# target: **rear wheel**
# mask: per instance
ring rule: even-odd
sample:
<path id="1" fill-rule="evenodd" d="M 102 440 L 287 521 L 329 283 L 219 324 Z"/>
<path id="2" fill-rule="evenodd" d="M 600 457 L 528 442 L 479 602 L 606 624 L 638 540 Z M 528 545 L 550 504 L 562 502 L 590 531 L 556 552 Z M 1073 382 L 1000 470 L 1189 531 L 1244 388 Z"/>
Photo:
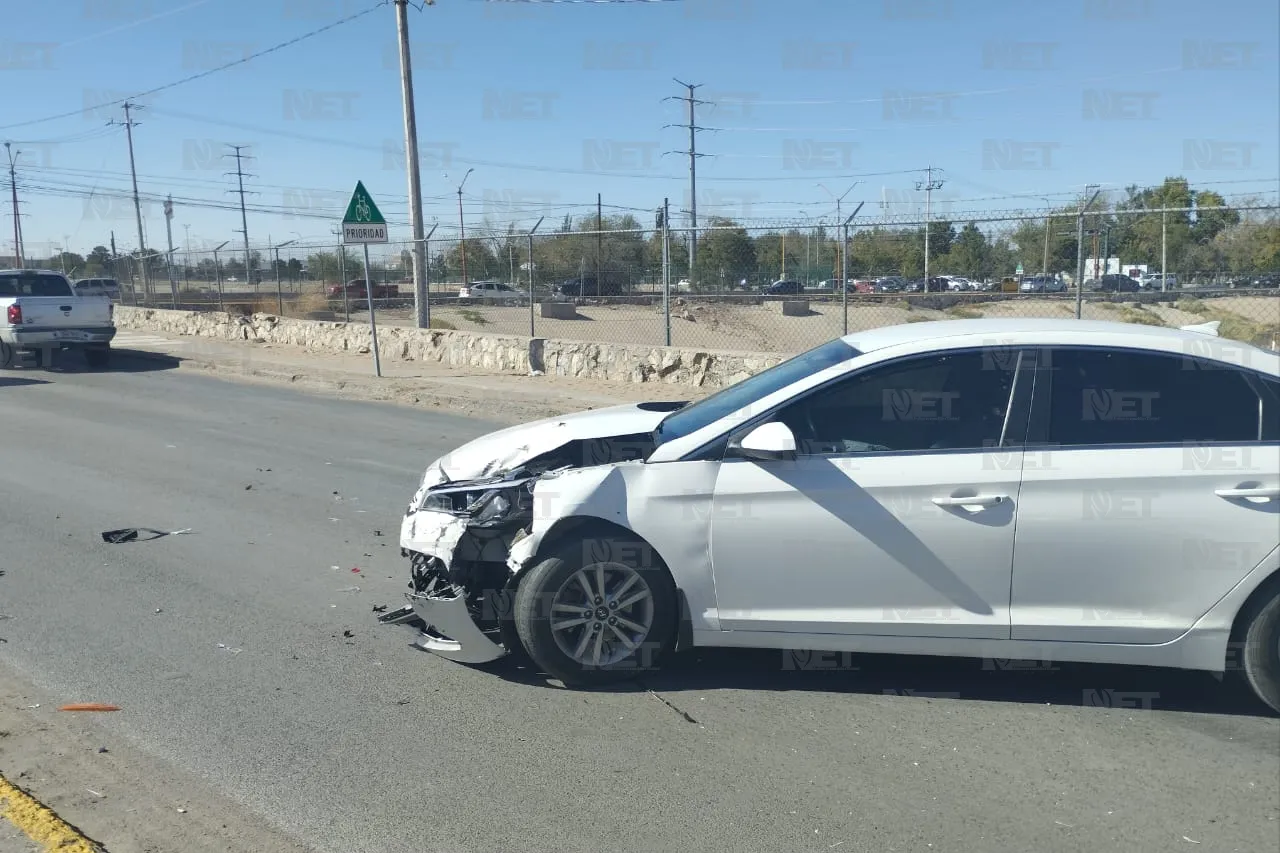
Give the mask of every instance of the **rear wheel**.
<path id="1" fill-rule="evenodd" d="M 92 368 L 101 368 L 109 365 L 111 357 L 111 351 L 108 345 L 99 347 L 87 347 L 84 351 L 84 355 L 87 365 Z"/>
<path id="2" fill-rule="evenodd" d="M 1241 665 L 1243 677 L 1255 694 L 1275 712 L 1280 713 L 1280 584 L 1275 584 L 1270 595 L 1259 600 L 1250 608 L 1243 621 Z"/>
<path id="3" fill-rule="evenodd" d="M 13 366 L 15 355 L 15 350 L 10 346 L 0 340 L 0 369 L 6 369 Z"/>
<path id="4" fill-rule="evenodd" d="M 596 536 L 570 541 L 530 570 L 517 588 L 514 606 L 515 625 L 522 645 L 536 664 L 568 686 L 591 686 L 635 677 L 646 671 L 654 671 L 675 643 L 678 601 L 671 575 L 649 545 L 637 539 L 619 536 Z"/>

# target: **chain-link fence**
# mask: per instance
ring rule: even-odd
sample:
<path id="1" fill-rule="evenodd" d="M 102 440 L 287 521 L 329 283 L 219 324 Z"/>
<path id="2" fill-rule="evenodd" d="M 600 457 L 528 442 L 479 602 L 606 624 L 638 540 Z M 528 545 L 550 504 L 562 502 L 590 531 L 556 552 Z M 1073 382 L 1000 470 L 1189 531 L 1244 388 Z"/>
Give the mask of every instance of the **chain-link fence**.
<path id="1" fill-rule="evenodd" d="M 845 333 L 896 323 L 976 317 L 1075 317 L 1172 326 L 1219 320 L 1225 336 L 1273 348 L 1280 337 L 1280 221 L 1275 205 L 1241 205 L 1227 209 L 1183 207 L 998 212 L 937 219 L 894 217 L 850 223 L 743 225 L 715 218 L 699 228 L 642 228 L 629 216 L 598 228 L 529 234 L 468 227 L 465 241 L 456 236 L 429 239 L 423 247 L 432 327 L 599 342 L 780 353 L 798 352 Z M 136 258 L 115 259 L 124 303 L 243 313 L 266 312 L 307 319 L 368 322 L 369 290 L 380 324 L 416 326 L 411 242 L 370 246 L 370 288 L 365 288 L 363 254 L 351 246 L 298 245 L 254 251 L 246 275 L 243 251 L 174 252 L 172 266 L 153 256 L 146 287 Z"/>

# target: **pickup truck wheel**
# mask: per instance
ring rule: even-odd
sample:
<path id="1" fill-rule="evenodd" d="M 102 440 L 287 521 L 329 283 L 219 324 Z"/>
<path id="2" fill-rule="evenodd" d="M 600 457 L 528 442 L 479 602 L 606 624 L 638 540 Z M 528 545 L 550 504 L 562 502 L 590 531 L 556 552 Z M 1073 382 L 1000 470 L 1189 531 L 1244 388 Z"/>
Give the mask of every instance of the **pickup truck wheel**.
<path id="1" fill-rule="evenodd" d="M 14 349 L 0 340 L 0 369 L 7 369 L 13 366 L 14 359 Z"/>
<path id="2" fill-rule="evenodd" d="M 87 347 L 84 351 L 84 355 L 87 365 L 92 368 L 99 368 L 109 366 L 111 355 L 111 349 L 107 346 L 100 347 Z"/>

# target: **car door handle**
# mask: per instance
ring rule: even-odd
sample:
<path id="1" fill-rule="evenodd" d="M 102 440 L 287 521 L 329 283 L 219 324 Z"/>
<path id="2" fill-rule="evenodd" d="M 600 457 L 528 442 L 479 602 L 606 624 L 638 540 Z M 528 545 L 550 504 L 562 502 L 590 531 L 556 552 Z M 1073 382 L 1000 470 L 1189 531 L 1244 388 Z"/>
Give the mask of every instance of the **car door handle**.
<path id="1" fill-rule="evenodd" d="M 1215 494 L 1223 498 L 1268 499 L 1280 498 L 1280 487 L 1256 487 L 1252 488 L 1232 488 L 1215 490 Z"/>
<path id="2" fill-rule="evenodd" d="M 65 312 L 69 312 L 73 310 L 73 306 L 69 305 L 59 306 L 59 310 Z"/>
<path id="3" fill-rule="evenodd" d="M 985 508 L 997 505 L 1008 499 L 1006 495 L 976 495 L 964 497 L 940 497 L 931 499 L 934 504 L 941 507 Z"/>

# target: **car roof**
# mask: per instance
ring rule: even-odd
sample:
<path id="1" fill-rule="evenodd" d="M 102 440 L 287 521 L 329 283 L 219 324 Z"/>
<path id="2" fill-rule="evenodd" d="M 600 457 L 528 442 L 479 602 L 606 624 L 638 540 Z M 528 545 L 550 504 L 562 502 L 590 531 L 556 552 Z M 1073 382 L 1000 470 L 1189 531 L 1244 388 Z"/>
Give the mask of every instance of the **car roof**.
<path id="1" fill-rule="evenodd" d="M 841 340 L 863 353 L 895 347 L 922 351 L 945 341 L 947 346 L 962 346 L 966 343 L 991 346 L 1042 345 L 1083 345 L 1122 346 L 1188 354 L 1242 364 L 1242 353 L 1248 361 L 1244 366 L 1254 367 L 1261 363 L 1266 371 L 1280 374 L 1280 354 L 1238 341 L 1196 331 L 1113 321 L 1095 321 L 1066 318 L 989 318 L 985 319 L 930 321 L 892 325 L 851 333 Z"/>

